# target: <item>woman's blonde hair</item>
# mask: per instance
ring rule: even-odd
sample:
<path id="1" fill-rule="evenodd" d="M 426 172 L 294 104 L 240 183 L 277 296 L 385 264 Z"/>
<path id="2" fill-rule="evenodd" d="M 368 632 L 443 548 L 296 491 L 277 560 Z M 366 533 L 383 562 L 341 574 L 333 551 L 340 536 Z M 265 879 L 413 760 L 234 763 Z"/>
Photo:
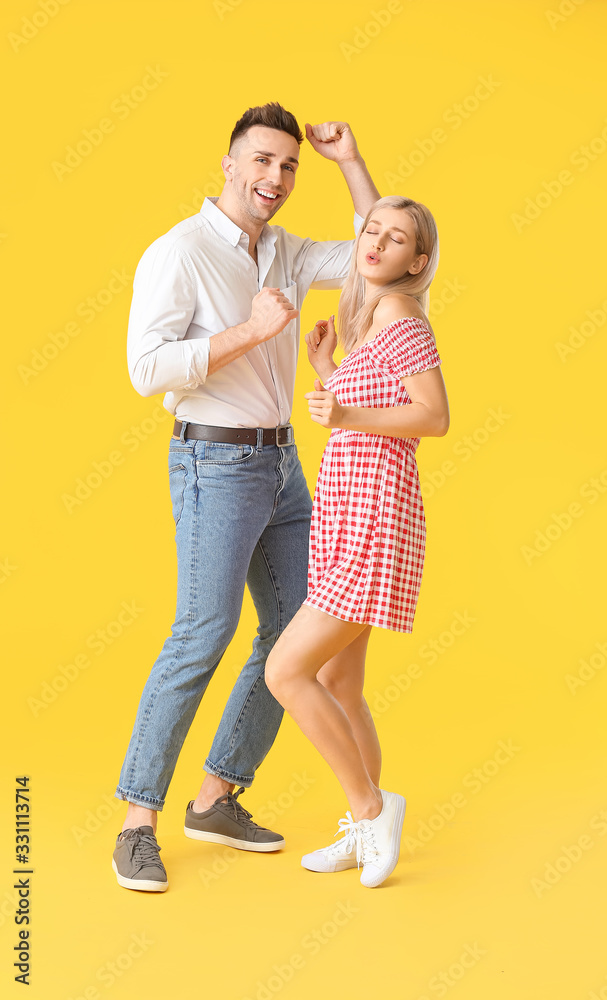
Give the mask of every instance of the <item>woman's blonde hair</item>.
<path id="1" fill-rule="evenodd" d="M 339 304 L 339 343 L 346 352 L 351 351 L 356 344 L 367 332 L 372 324 L 373 313 L 380 298 L 387 294 L 398 292 L 412 296 L 417 300 L 422 310 L 427 314 L 429 299 L 428 289 L 435 275 L 439 258 L 438 232 L 434 218 L 426 206 L 416 201 L 398 196 L 388 196 L 380 199 L 371 207 L 357 236 L 349 272 L 344 284 Z M 357 267 L 357 254 L 361 235 L 365 230 L 374 212 L 385 207 L 405 210 L 414 222 L 417 255 L 426 254 L 429 259 L 418 274 L 407 273 L 383 286 L 365 303 L 365 282 Z"/>

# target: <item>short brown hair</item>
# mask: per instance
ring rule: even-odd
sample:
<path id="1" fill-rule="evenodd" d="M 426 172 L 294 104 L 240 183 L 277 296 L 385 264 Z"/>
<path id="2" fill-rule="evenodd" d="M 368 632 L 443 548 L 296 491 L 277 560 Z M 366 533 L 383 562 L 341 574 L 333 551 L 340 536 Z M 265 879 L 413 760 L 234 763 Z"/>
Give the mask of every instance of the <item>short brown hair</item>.
<path id="1" fill-rule="evenodd" d="M 277 102 L 272 102 L 261 106 L 254 107 L 248 109 L 236 124 L 231 135 L 229 148 L 230 153 L 235 142 L 243 136 L 251 127 L 262 126 L 286 132 L 294 137 L 300 145 L 304 137 L 295 117 Z"/>

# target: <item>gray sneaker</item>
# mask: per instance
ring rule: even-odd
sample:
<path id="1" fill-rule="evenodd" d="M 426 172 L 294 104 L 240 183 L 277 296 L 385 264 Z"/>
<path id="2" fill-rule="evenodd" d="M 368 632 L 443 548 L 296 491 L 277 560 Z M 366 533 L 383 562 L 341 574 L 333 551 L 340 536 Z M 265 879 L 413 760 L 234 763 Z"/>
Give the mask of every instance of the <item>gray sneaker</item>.
<path id="1" fill-rule="evenodd" d="M 241 786 L 236 793 L 227 793 L 216 800 L 208 811 L 196 812 L 192 809 L 193 799 L 187 806 L 184 830 L 186 836 L 192 839 L 216 843 L 247 851 L 264 852 L 275 851 L 284 847 L 285 842 L 282 836 L 258 825 L 253 821 L 249 812 L 237 801 L 237 797 L 245 790 Z"/>
<path id="2" fill-rule="evenodd" d="M 167 873 L 159 856 L 160 849 L 151 826 L 146 825 L 126 830 L 118 835 L 112 861 L 112 866 L 119 884 L 124 887 L 138 890 L 162 892 L 168 889 Z"/>

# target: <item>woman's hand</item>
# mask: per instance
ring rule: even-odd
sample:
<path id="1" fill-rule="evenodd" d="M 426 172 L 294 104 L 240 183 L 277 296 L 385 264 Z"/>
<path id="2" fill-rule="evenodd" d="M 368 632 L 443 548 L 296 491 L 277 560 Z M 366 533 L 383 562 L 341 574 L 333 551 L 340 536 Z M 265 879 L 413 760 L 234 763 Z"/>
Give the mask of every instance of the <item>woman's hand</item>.
<path id="1" fill-rule="evenodd" d="M 321 320 L 317 322 L 313 330 L 304 337 L 308 352 L 308 360 L 321 379 L 327 379 L 337 366 L 333 360 L 333 355 L 337 345 L 337 337 L 334 322 L 334 315 L 327 320 Z"/>
<path id="2" fill-rule="evenodd" d="M 305 397 L 308 401 L 310 415 L 312 420 L 327 428 L 338 428 L 346 413 L 346 408 L 339 404 L 334 394 L 329 391 L 324 389 L 319 379 L 315 379 L 315 391 L 307 393 Z"/>

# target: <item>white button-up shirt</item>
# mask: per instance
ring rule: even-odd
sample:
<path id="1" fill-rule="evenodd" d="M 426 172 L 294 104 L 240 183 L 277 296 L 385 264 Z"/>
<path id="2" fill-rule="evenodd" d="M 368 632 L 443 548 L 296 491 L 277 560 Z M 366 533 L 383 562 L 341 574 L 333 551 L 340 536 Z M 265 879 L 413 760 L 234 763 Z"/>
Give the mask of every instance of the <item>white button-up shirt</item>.
<path id="1" fill-rule="evenodd" d="M 210 336 L 250 319 L 252 298 L 265 286 L 278 287 L 299 310 L 309 288 L 340 288 L 347 275 L 354 245 L 353 241 L 318 242 L 287 233 L 282 227 L 265 225 L 257 242 L 258 265 L 248 253 L 248 236 L 217 207 L 215 198 L 206 198 L 198 214 L 180 222 L 146 249 L 136 270 L 128 333 L 127 352 L 129 373 L 134 387 L 144 396 L 165 392 L 164 407 L 182 421 L 219 426 L 274 427 L 288 422 L 291 412 L 299 344 L 299 317 L 291 321 L 279 334 L 207 376 Z M 355 232 L 364 220 L 355 214 Z"/>

